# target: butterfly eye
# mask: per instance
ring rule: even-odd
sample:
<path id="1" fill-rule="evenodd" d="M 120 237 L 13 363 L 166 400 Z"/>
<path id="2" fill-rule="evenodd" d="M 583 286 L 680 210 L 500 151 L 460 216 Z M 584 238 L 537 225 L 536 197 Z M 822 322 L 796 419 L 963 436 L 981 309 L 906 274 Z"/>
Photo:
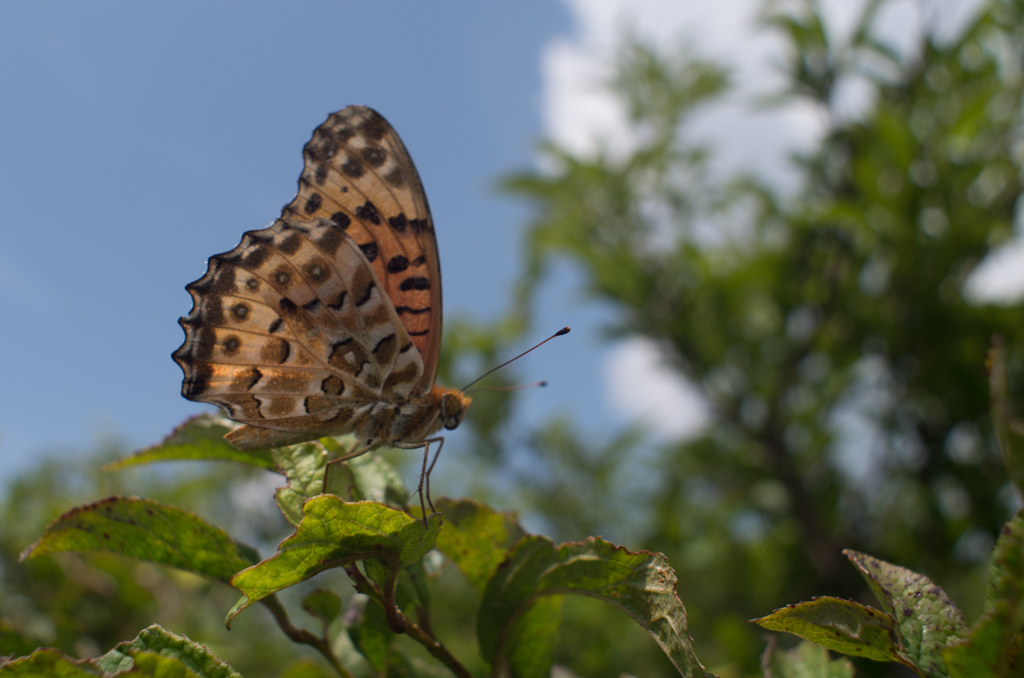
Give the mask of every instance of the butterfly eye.
<path id="1" fill-rule="evenodd" d="M 451 417 L 446 420 L 444 425 L 445 429 L 449 430 L 453 430 L 457 428 L 460 422 L 456 417 Z"/>
<path id="2" fill-rule="evenodd" d="M 442 399 L 441 408 L 442 416 L 444 416 L 446 420 L 446 427 L 450 428 L 454 428 L 455 426 L 448 426 L 448 422 L 452 421 L 460 411 L 461 405 L 458 398 L 453 393 L 445 393 Z M 456 420 L 456 427 L 458 422 Z"/>

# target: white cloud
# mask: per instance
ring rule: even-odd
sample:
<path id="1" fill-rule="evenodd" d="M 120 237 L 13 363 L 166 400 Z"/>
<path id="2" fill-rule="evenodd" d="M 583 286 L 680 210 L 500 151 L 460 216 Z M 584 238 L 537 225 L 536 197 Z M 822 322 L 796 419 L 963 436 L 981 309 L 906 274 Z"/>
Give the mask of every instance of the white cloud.
<path id="1" fill-rule="evenodd" d="M 1024 299 L 1024 240 L 1019 237 L 992 252 L 974 269 L 964 285 L 964 295 L 967 300 L 975 304 L 990 303 L 1002 305 L 1014 305 Z"/>
<path id="2" fill-rule="evenodd" d="M 608 352 L 604 360 L 604 370 L 607 398 L 610 408 L 629 420 L 640 420 L 652 427 L 655 433 L 674 441 L 696 436 L 711 418 L 708 403 L 692 384 L 679 376 L 677 371 L 665 363 L 660 350 L 653 341 L 638 338 L 623 341 Z"/>
<path id="3" fill-rule="evenodd" d="M 543 108 L 547 136 L 576 153 L 592 154 L 601 144 L 613 154 L 626 152 L 632 145 L 624 111 L 602 85 L 611 77 L 611 67 L 622 38 L 630 34 L 672 54 L 683 45 L 691 45 L 697 55 L 715 60 L 731 69 L 735 89 L 729 96 L 697 115 L 688 128 L 691 138 L 711 145 L 715 149 L 713 171 L 724 176 L 740 171 L 756 172 L 782 189 L 794 189 L 796 176 L 787 159 L 794 149 L 810 148 L 824 129 L 824 118 L 804 104 L 769 110 L 755 110 L 753 105 L 758 98 L 778 90 L 783 82 L 775 66 L 782 61 L 782 43 L 776 35 L 758 28 L 757 21 L 761 0 L 721 0 L 715 3 L 679 2 L 675 0 L 566 0 L 577 24 L 574 37 L 556 39 L 546 48 L 541 61 L 544 75 Z"/>

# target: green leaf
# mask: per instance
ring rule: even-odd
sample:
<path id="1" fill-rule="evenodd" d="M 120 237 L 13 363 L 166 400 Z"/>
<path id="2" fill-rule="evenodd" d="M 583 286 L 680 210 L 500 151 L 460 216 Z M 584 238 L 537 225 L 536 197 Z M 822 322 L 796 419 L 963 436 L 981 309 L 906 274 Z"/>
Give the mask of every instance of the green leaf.
<path id="1" fill-rule="evenodd" d="M 132 654 L 135 664 L 132 675 L 149 676 L 156 678 L 200 678 L 199 674 L 191 670 L 177 659 L 146 651 L 139 651 Z"/>
<path id="2" fill-rule="evenodd" d="M 377 672 L 383 671 L 387 664 L 391 646 L 395 634 L 390 628 L 383 608 L 374 601 L 364 598 L 360 602 L 362 609 L 353 623 L 347 629 L 350 638 L 357 649 L 371 664 Z"/>
<path id="3" fill-rule="evenodd" d="M 373 501 L 387 504 L 396 507 L 404 507 L 408 502 L 409 494 L 399 474 L 395 471 L 394 467 L 376 452 L 370 452 L 347 461 L 330 465 L 325 492 L 339 496 L 349 501 Z M 350 450 L 356 441 L 353 435 L 340 439 L 326 438 L 321 441 L 335 457 L 342 456 Z"/>
<path id="4" fill-rule="evenodd" d="M 1004 527 L 994 547 L 989 570 L 989 583 L 986 601 L 985 616 L 1000 616 L 1009 628 L 1011 636 L 1024 622 L 1024 510 L 1020 510 Z"/>
<path id="5" fill-rule="evenodd" d="M 302 505 L 306 500 L 323 492 L 323 483 L 325 468 L 329 460 L 329 456 L 322 446 L 314 442 L 276 448 L 271 451 L 276 469 L 287 478 L 287 484 L 275 491 L 275 500 L 287 520 L 296 527 L 302 519 Z"/>
<path id="6" fill-rule="evenodd" d="M 510 658 L 508 638 L 517 637 L 521 648 L 532 648 L 532 640 L 517 634 L 514 627 L 538 597 L 574 593 L 597 598 L 620 608 L 650 633 L 683 676 L 708 676 L 693 652 L 687 629 L 685 610 L 675 591 L 676 576 L 662 555 L 646 552 L 632 553 L 598 538 L 590 538 L 583 542 L 563 544 L 557 547 L 544 536 L 528 536 L 519 541 L 488 583 L 479 612 L 477 626 L 478 638 L 483 656 L 492 666 L 506 662 L 515 666 L 519 660 Z"/>
<path id="7" fill-rule="evenodd" d="M 47 527 L 42 537 L 20 554 L 20 560 L 61 551 L 107 551 L 164 564 L 226 582 L 236 573 L 256 562 L 251 549 L 235 542 L 223 531 L 207 523 L 197 516 L 176 507 L 146 499 L 116 496 L 76 508 L 60 516 Z"/>
<path id="8" fill-rule="evenodd" d="M 430 590 L 427 584 L 427 576 L 423 566 L 426 559 L 434 552 L 430 552 L 422 559 L 402 569 L 397 580 L 396 600 L 402 609 L 410 609 L 413 605 L 423 610 L 429 610 L 431 601 Z"/>
<path id="9" fill-rule="evenodd" d="M 77 660 L 65 655 L 58 650 L 52 648 L 38 649 L 27 657 L 21 657 L 5 664 L 0 665 L 0 678 L 92 678 L 105 675 L 97 668 L 94 660 Z"/>
<path id="10" fill-rule="evenodd" d="M 1024 511 L 1020 511 L 1005 527 L 993 551 L 989 572 L 989 585 L 985 611 L 973 627 L 967 641 L 954 644 L 944 649 L 943 656 L 950 675 L 956 678 L 972 676 L 1014 676 L 1024 674 L 1024 656 L 1021 651 L 1022 645 L 1021 625 L 1024 620 Z"/>
<path id="11" fill-rule="evenodd" d="M 468 499 L 441 498 L 436 503 L 436 507 L 445 517 L 446 524 L 437 539 L 437 548 L 460 569 L 466 578 L 480 591 L 484 590 L 491 576 L 504 559 L 509 548 L 526 534 L 516 522 L 513 514 L 497 511 L 487 505 Z"/>
<path id="12" fill-rule="evenodd" d="M 766 650 L 762 660 L 764 675 L 774 678 L 854 678 L 854 667 L 848 659 L 843 658 L 831 660 L 827 649 L 809 641 L 803 641 L 795 647 L 787 651 L 778 651 L 773 641 Z"/>
<path id="13" fill-rule="evenodd" d="M 967 639 L 968 630 L 962 613 L 943 590 L 925 576 L 867 555 L 847 549 L 842 551 L 858 569 L 886 611 L 896 622 L 897 639 L 900 646 L 899 654 L 909 665 L 930 676 L 947 676 L 946 669 L 941 653 L 943 648 L 957 641 Z"/>
<path id="14" fill-rule="evenodd" d="M 354 437 L 346 436 L 340 440 L 333 438 L 323 438 L 317 443 L 305 443 L 272 450 L 277 470 L 287 478 L 287 485 L 278 489 L 275 495 L 278 504 L 287 519 L 294 525 L 298 525 L 302 517 L 302 504 L 311 497 L 324 493 L 336 495 L 347 501 L 374 501 L 400 507 L 405 505 L 408 496 L 401 479 L 390 464 L 378 455 L 372 452 L 344 462 L 328 463 L 349 451 L 350 447 L 345 441 L 354 442 Z"/>
<path id="15" fill-rule="evenodd" d="M 169 665 L 153 657 L 175 660 L 200 678 L 243 678 L 226 663 L 217 657 L 205 646 L 195 642 L 184 636 L 178 636 L 155 624 L 143 630 L 133 641 L 118 644 L 115 649 L 95 661 L 106 671 L 113 672 L 124 666 L 124 658 L 129 657 L 140 664 L 142 671 L 151 670 L 141 675 L 179 676 L 190 675 L 183 673 L 158 673 L 162 670 L 170 671 Z"/>
<path id="16" fill-rule="evenodd" d="M 239 451 L 222 438 L 237 426 L 225 418 L 208 414 L 201 414 L 187 420 L 175 429 L 158 445 L 141 450 L 128 457 L 104 466 L 102 470 L 111 471 L 130 466 L 160 461 L 177 460 L 233 461 L 272 470 L 274 465 L 269 451 L 251 453 Z"/>
<path id="17" fill-rule="evenodd" d="M 787 606 L 765 617 L 752 621 L 769 630 L 791 633 L 829 649 L 849 655 L 864 657 L 880 662 L 901 661 L 894 631 L 895 623 L 890 615 L 852 601 L 829 597 L 820 597 L 807 602 Z"/>
<path id="18" fill-rule="evenodd" d="M 507 643 L 509 649 L 507 653 L 511 675 L 521 678 L 546 678 L 551 675 L 556 640 L 562 619 L 562 611 L 565 595 L 548 595 L 536 599 L 514 625 Z"/>
<path id="19" fill-rule="evenodd" d="M 302 603 L 303 609 L 311 615 L 320 619 L 324 622 L 325 626 L 330 624 L 340 614 L 341 608 L 341 600 L 339 596 L 332 591 L 321 589 L 316 589 L 304 597 Z"/>
<path id="20" fill-rule="evenodd" d="M 303 506 L 303 517 L 295 533 L 282 542 L 275 555 L 236 574 L 230 583 L 246 595 L 228 614 L 228 622 L 243 609 L 266 596 L 310 578 L 321 571 L 367 559 L 378 562 L 388 573 L 392 588 L 399 570 L 418 560 L 433 547 L 442 521 L 440 515 L 430 516 L 428 530 L 417 520 L 400 511 L 372 502 L 348 503 L 333 495 L 319 495 L 308 500 Z"/>
<path id="21" fill-rule="evenodd" d="M 156 678 L 242 678 L 230 666 L 211 653 L 209 649 L 183 636 L 176 636 L 156 624 L 144 630 L 132 641 L 118 644 L 113 650 L 95 659 L 78 660 L 66 656 L 56 649 L 39 649 L 31 655 L 0 665 L 0 677 L 7 678 L 23 677 L 42 678 L 86 678 L 122 676 L 150 676 Z"/>

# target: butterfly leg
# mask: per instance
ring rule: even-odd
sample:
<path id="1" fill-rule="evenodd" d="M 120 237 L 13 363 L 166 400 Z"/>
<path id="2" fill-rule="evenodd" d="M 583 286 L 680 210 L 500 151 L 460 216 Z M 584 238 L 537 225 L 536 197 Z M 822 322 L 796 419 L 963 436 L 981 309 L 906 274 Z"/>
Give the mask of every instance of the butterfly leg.
<path id="1" fill-rule="evenodd" d="M 426 482 L 427 499 L 430 503 L 430 477 L 439 457 L 444 441 L 444 437 L 439 437 L 429 440 L 438 442 L 438 447 L 430 464 L 429 468 L 425 468 L 426 454 L 424 460 L 424 466 Z M 431 510 L 434 511 L 434 508 L 431 502 Z"/>
<path id="2" fill-rule="evenodd" d="M 328 462 L 325 470 L 323 487 L 325 492 L 331 485 L 330 478 L 333 468 L 336 473 L 340 463 L 341 463 L 367 453 L 372 448 L 372 444 L 366 445 L 360 447 L 357 442 L 352 445 L 352 451 Z M 327 448 L 320 443 L 322 448 L 327 452 Z"/>
<path id="3" fill-rule="evenodd" d="M 331 463 L 343 462 L 362 455 L 369 451 L 372 447 L 372 445 L 368 445 L 361 447 L 354 445 L 354 451 L 330 462 Z"/>
<path id="4" fill-rule="evenodd" d="M 417 493 L 419 494 L 424 525 L 427 526 L 427 517 L 426 506 L 424 503 L 424 497 L 426 497 L 426 504 L 429 505 L 432 513 L 437 512 L 431 501 L 429 485 L 429 477 L 436 463 L 441 450 L 443 446 L 444 437 L 438 437 L 427 439 L 421 442 L 413 444 L 405 443 L 394 443 L 394 446 L 403 449 L 413 449 L 421 447 L 424 449 L 424 453 Z M 435 442 L 439 444 L 429 468 L 428 469 L 429 449 L 430 444 Z M 424 485 L 427 489 L 424 495 Z"/>

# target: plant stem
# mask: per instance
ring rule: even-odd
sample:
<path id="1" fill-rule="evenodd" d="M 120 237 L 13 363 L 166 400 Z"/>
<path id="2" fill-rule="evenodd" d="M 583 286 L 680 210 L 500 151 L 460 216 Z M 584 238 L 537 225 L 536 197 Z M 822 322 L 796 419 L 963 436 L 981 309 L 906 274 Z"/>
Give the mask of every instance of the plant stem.
<path id="1" fill-rule="evenodd" d="M 278 624 L 287 636 L 294 642 L 309 645 L 322 654 L 342 678 L 354 678 L 353 674 L 341 664 L 339 659 L 335 656 L 326 638 L 318 637 L 307 630 L 297 628 L 292 625 L 285 610 L 276 596 L 270 596 L 262 601 L 271 612 Z"/>
<path id="2" fill-rule="evenodd" d="M 411 621 L 394 603 L 393 596 L 390 600 L 392 609 L 387 606 L 388 599 L 383 596 L 378 588 L 364 576 L 353 564 L 344 568 L 356 584 L 357 591 L 369 595 L 374 601 L 382 606 L 388 614 L 389 625 L 396 624 L 391 628 L 397 633 L 404 633 L 425 647 L 427 651 L 446 666 L 459 678 L 472 678 L 472 674 L 450 653 L 446 647 L 429 633 Z M 401 630 L 394 630 L 397 625 Z"/>
<path id="3" fill-rule="evenodd" d="M 399 612 L 405 623 L 406 627 L 405 633 L 425 647 L 428 652 L 444 664 L 459 678 L 473 678 L 470 673 L 448 650 L 443 644 L 435 639 L 406 617 L 403 613 Z"/>

